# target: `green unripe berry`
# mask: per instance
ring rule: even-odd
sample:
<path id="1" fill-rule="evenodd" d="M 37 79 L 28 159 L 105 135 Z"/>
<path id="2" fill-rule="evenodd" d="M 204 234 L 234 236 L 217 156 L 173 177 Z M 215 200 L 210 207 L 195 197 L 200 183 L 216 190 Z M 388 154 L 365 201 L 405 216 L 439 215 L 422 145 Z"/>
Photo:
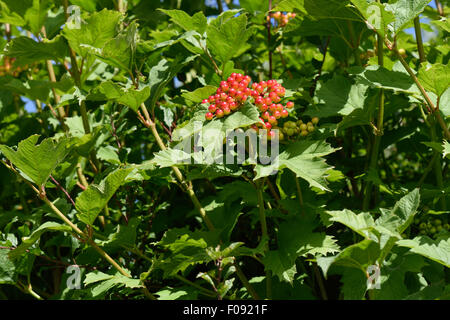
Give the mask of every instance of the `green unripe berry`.
<path id="1" fill-rule="evenodd" d="M 433 227 L 428 231 L 432 234 L 435 234 L 437 231 L 435 227 Z"/>
<path id="2" fill-rule="evenodd" d="M 442 221 L 439 219 L 435 219 L 434 221 L 434 225 L 437 226 L 438 226 L 442 225 Z"/>
<path id="3" fill-rule="evenodd" d="M 310 132 L 313 132 L 315 129 L 313 125 L 309 126 L 307 126 L 307 130 Z"/>
<path id="4" fill-rule="evenodd" d="M 425 230 L 427 228 L 427 224 L 423 222 L 419 225 L 419 227 L 420 229 Z"/>
<path id="5" fill-rule="evenodd" d="M 301 132 L 302 131 L 306 131 L 307 129 L 307 125 L 305 124 L 301 124 L 300 127 Z"/>
<path id="6" fill-rule="evenodd" d="M 319 118 L 317 117 L 313 117 L 311 121 L 314 125 L 318 124 L 319 120 Z"/>
<path id="7" fill-rule="evenodd" d="M 289 136 L 291 136 L 295 134 L 295 130 L 290 128 L 286 130 L 286 134 Z"/>
<path id="8" fill-rule="evenodd" d="M 444 230 L 444 228 L 440 225 L 436 227 L 437 232 L 440 232 Z"/>
<path id="9" fill-rule="evenodd" d="M 443 225 L 445 226 L 443 226 L 446 230 L 450 230 L 450 226 L 447 222 L 446 224 Z"/>
<path id="10" fill-rule="evenodd" d="M 305 130 L 302 130 L 301 132 L 301 136 L 305 137 L 306 136 L 310 133 L 309 132 Z"/>
<path id="11" fill-rule="evenodd" d="M 419 234 L 420 233 L 422 235 L 426 235 L 426 230 L 420 230 Z"/>

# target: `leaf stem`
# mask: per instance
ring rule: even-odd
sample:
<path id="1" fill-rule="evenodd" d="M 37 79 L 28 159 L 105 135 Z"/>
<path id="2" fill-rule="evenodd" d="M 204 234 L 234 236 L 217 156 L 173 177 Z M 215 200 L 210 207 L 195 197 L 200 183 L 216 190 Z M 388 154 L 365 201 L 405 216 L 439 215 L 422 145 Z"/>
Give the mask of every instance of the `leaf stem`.
<path id="1" fill-rule="evenodd" d="M 237 262 L 235 262 L 234 265 L 236 269 L 236 273 L 242 283 L 254 300 L 260 300 L 260 298 L 259 296 L 242 271 Z"/>
<path id="2" fill-rule="evenodd" d="M 425 62 L 426 60 L 424 48 L 423 43 L 422 33 L 421 28 L 420 22 L 420 18 L 419 16 L 414 19 L 414 24 L 416 39 L 418 49 L 420 60 L 421 62 Z"/>

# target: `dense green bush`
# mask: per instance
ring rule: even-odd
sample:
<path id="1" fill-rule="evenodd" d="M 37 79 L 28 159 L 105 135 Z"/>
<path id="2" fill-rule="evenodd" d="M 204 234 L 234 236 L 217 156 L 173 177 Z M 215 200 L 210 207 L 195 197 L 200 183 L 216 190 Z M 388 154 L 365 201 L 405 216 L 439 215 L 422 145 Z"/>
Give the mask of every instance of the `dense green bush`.
<path id="1" fill-rule="evenodd" d="M 0 298 L 5 299 L 444 299 L 450 297 L 449 168 L 449 141 L 450 93 L 448 1 L 410 0 L 243 0 L 238 1 L 136 0 L 0 0 L 0 158 Z M 220 152 L 235 144 L 220 135 L 236 128 L 235 132 L 258 133 L 259 147 L 269 145 L 272 162 L 250 161 L 254 145 L 249 142 L 243 152 L 246 161 L 207 162 L 203 156 L 223 159 Z"/>

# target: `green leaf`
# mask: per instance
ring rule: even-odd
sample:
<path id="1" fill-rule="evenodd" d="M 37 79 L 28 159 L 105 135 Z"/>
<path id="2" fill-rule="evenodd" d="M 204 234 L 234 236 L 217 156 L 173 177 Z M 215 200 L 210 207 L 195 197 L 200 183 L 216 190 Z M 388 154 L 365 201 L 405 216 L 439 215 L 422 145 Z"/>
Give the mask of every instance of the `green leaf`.
<path id="1" fill-rule="evenodd" d="M 328 262 L 325 264 L 321 263 L 321 266 L 325 266 L 327 268 L 323 270 L 325 275 L 331 266 L 341 266 L 351 268 L 355 268 L 362 271 L 365 275 L 368 265 L 374 265 L 380 255 L 380 251 L 379 244 L 370 240 L 366 239 L 362 241 L 353 245 L 347 247 L 334 257 L 318 258 L 318 260 L 324 259 L 328 259 Z"/>
<path id="2" fill-rule="evenodd" d="M 114 287 L 123 286 L 127 288 L 143 288 L 140 279 L 135 279 L 129 278 L 119 273 L 112 275 L 106 274 L 99 271 L 95 271 L 87 274 L 85 279 L 83 283 L 87 286 L 91 284 L 96 284 L 90 288 L 90 292 L 94 298 L 101 296 L 105 294 Z"/>
<path id="3" fill-rule="evenodd" d="M 208 97 L 216 92 L 217 88 L 217 87 L 212 86 L 209 85 L 199 88 L 192 92 L 186 92 L 182 94 L 182 97 L 186 99 L 188 101 L 194 104 L 200 103 L 202 100 L 208 98 Z"/>
<path id="4" fill-rule="evenodd" d="M 440 64 L 433 64 L 430 68 L 424 69 L 422 68 L 419 72 L 419 81 L 427 91 L 430 91 L 434 93 L 440 98 L 444 93 L 450 86 L 450 67 L 447 63 L 446 65 Z"/>
<path id="5" fill-rule="evenodd" d="M 255 167 L 256 176 L 254 180 L 271 175 L 274 172 L 287 168 L 294 172 L 297 176 L 309 182 L 310 186 L 316 187 L 321 190 L 328 191 L 326 180 L 326 172 L 332 168 L 326 164 L 325 159 L 321 158 L 338 150 L 331 147 L 330 145 L 323 141 L 303 140 L 292 144 L 274 160 L 273 159 L 272 164 L 266 166 L 258 164 Z"/>
<path id="6" fill-rule="evenodd" d="M 202 11 L 198 12 L 191 17 L 185 12 L 181 10 L 170 10 L 158 9 L 170 17 L 172 21 L 186 31 L 194 30 L 201 34 L 205 32 L 207 24 L 207 20 Z"/>
<path id="7" fill-rule="evenodd" d="M 397 2 L 391 3 L 386 4 L 386 10 L 392 13 L 395 18 L 393 25 L 394 33 L 396 34 L 400 31 L 404 29 L 410 22 L 422 12 L 430 1 L 426 0 L 398 0 Z"/>
<path id="8" fill-rule="evenodd" d="M 367 21 L 372 27 L 376 29 L 379 34 L 384 38 L 388 31 L 388 25 L 394 21 L 395 17 L 392 13 L 387 11 L 384 4 L 379 3 L 374 0 L 350 0 L 356 7 L 362 15 L 364 19 L 363 20 Z"/>
<path id="9" fill-rule="evenodd" d="M 321 117 L 327 117 L 339 115 L 346 116 L 359 109 L 364 109 L 366 97 L 367 97 L 368 85 L 359 83 L 357 84 L 352 84 L 347 78 L 337 75 L 322 85 L 317 91 L 317 95 L 320 105 L 310 107 L 305 114 Z"/>
<path id="10" fill-rule="evenodd" d="M 134 59 L 138 38 L 137 28 L 137 24 L 133 21 L 127 28 L 126 30 L 122 32 L 114 38 L 107 42 L 103 48 L 100 55 L 97 55 L 99 58 L 110 65 L 126 71 L 131 74 L 133 70 Z"/>
<path id="11" fill-rule="evenodd" d="M 0 284 L 13 284 L 15 283 L 17 278 L 16 267 L 14 263 L 9 257 L 10 250 L 6 249 L 0 248 Z"/>
<path id="12" fill-rule="evenodd" d="M 396 203 L 393 209 L 386 213 L 382 213 L 382 215 L 376 220 L 376 224 L 388 229 L 395 231 L 399 233 L 403 233 L 412 222 L 419 206 L 420 202 L 420 196 L 419 189 L 415 189 L 403 197 Z"/>
<path id="13" fill-rule="evenodd" d="M 154 109 L 156 102 L 161 96 L 165 87 L 176 75 L 184 66 L 190 63 L 196 59 L 198 55 L 186 57 L 177 56 L 174 61 L 169 62 L 165 59 L 161 59 L 159 63 L 155 66 L 151 68 L 149 75 L 149 82 L 148 84 L 151 90 L 150 95 L 150 107 Z"/>
<path id="14" fill-rule="evenodd" d="M 207 28 L 207 45 L 214 55 L 220 62 L 225 63 L 231 59 L 240 52 L 253 32 L 253 29 L 247 29 L 247 19 L 246 15 L 242 14 L 240 16 L 225 20 L 222 15 L 215 19 L 216 23 L 210 23 Z"/>
<path id="15" fill-rule="evenodd" d="M 119 187 L 125 183 L 128 175 L 134 169 L 129 168 L 127 169 L 119 169 L 112 172 L 98 185 L 91 184 L 88 188 L 79 195 L 76 200 L 76 208 L 78 212 L 78 218 L 83 222 L 89 225 L 93 224 L 96 218 L 101 211 L 103 209 Z"/>
<path id="16" fill-rule="evenodd" d="M 175 275 L 180 271 L 186 270 L 190 265 L 206 263 L 212 260 L 207 250 L 210 237 L 216 237 L 217 235 L 205 232 L 192 232 L 185 228 L 180 229 L 171 229 L 166 232 L 161 240 L 158 244 L 162 246 L 169 251 L 166 255 L 159 258 L 154 264 L 152 268 L 163 270 L 165 278 Z"/>
<path id="17" fill-rule="evenodd" d="M 68 140 L 64 138 L 57 142 L 50 138 L 44 139 L 38 146 L 36 144 L 40 136 L 38 135 L 33 135 L 28 138 L 20 142 L 16 151 L 9 147 L 4 145 L 0 145 L 0 151 L 25 175 L 27 179 L 35 183 L 39 186 L 43 186 L 56 166 L 63 161 L 63 160 L 69 152 L 71 148 Z"/>
<path id="18" fill-rule="evenodd" d="M 397 245 L 410 248 L 412 252 L 423 256 L 442 264 L 448 268 L 450 268 L 450 238 L 440 238 L 433 240 L 426 236 L 419 236 L 412 239 L 404 240 L 400 240 L 396 242 Z"/>
<path id="19" fill-rule="evenodd" d="M 104 9 L 102 11 L 94 13 L 87 18 L 86 21 L 82 21 L 81 28 L 71 28 L 66 25 L 62 32 L 63 36 L 67 39 L 71 48 L 84 57 L 90 52 L 89 47 L 93 47 L 101 50 L 108 42 L 116 36 L 117 32 L 117 28 L 122 17 L 121 12 Z"/>
<path id="20" fill-rule="evenodd" d="M 68 47 L 66 41 L 59 35 L 53 39 L 42 42 L 37 42 L 30 38 L 26 37 L 18 37 L 9 42 L 5 49 L 5 55 L 18 58 L 21 64 L 23 65 L 32 63 L 36 61 L 47 60 L 61 60 L 68 56 Z"/>
<path id="21" fill-rule="evenodd" d="M 33 231 L 31 235 L 22 239 L 22 243 L 15 249 L 11 251 L 9 255 L 11 259 L 16 259 L 22 256 L 26 251 L 30 247 L 39 240 L 42 234 L 46 232 L 52 231 L 56 231 L 69 232 L 72 230 L 69 226 L 54 222 L 46 222 L 40 226 L 35 230 Z"/>
<path id="22" fill-rule="evenodd" d="M 135 111 L 137 111 L 140 107 L 140 105 L 146 101 L 150 95 L 150 86 L 144 86 L 139 89 L 135 89 L 133 86 L 127 89 L 120 86 L 119 84 L 112 81 L 107 81 L 100 84 L 100 85 L 92 90 L 87 97 L 88 100 L 92 100 L 97 101 L 106 100 L 115 101 L 128 107 Z"/>
<path id="23" fill-rule="evenodd" d="M 369 66 L 365 68 L 361 67 L 353 67 L 348 70 L 350 74 L 356 75 L 357 83 L 363 84 L 375 88 L 381 88 L 393 91 L 420 95 L 420 91 L 415 84 L 408 74 L 401 69 L 391 71 L 377 65 L 378 66 Z"/>
<path id="24" fill-rule="evenodd" d="M 361 214 L 357 214 L 347 209 L 337 211 L 326 211 L 326 213 L 332 216 L 331 221 L 339 222 L 339 223 L 343 224 L 349 228 L 362 236 L 367 239 L 372 239 L 371 231 L 375 225 L 375 222 L 371 214 L 367 212 L 359 213 Z"/>
<path id="25" fill-rule="evenodd" d="M 281 281 L 285 281 L 289 283 L 293 282 L 295 274 L 297 273 L 295 262 L 287 258 L 283 252 L 277 251 L 272 250 L 265 253 L 265 255 L 262 260 L 263 260 L 264 266 L 266 271 L 271 271 L 273 275 L 278 277 Z"/>

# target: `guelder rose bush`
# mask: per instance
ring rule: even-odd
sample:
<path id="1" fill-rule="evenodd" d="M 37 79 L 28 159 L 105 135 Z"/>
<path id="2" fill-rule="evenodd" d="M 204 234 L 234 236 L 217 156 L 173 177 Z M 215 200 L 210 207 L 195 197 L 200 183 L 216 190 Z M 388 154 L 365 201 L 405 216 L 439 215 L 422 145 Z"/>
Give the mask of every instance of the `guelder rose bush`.
<path id="1" fill-rule="evenodd" d="M 450 256 L 449 219 L 449 70 L 447 1 L 407 0 L 372 1 L 360 0 L 243 0 L 214 6 L 204 1 L 106 1 L 2 1 L 0 17 L 0 161 L 0 298 L 5 299 L 225 299 L 229 300 L 252 299 L 440 299 L 448 297 Z"/>

